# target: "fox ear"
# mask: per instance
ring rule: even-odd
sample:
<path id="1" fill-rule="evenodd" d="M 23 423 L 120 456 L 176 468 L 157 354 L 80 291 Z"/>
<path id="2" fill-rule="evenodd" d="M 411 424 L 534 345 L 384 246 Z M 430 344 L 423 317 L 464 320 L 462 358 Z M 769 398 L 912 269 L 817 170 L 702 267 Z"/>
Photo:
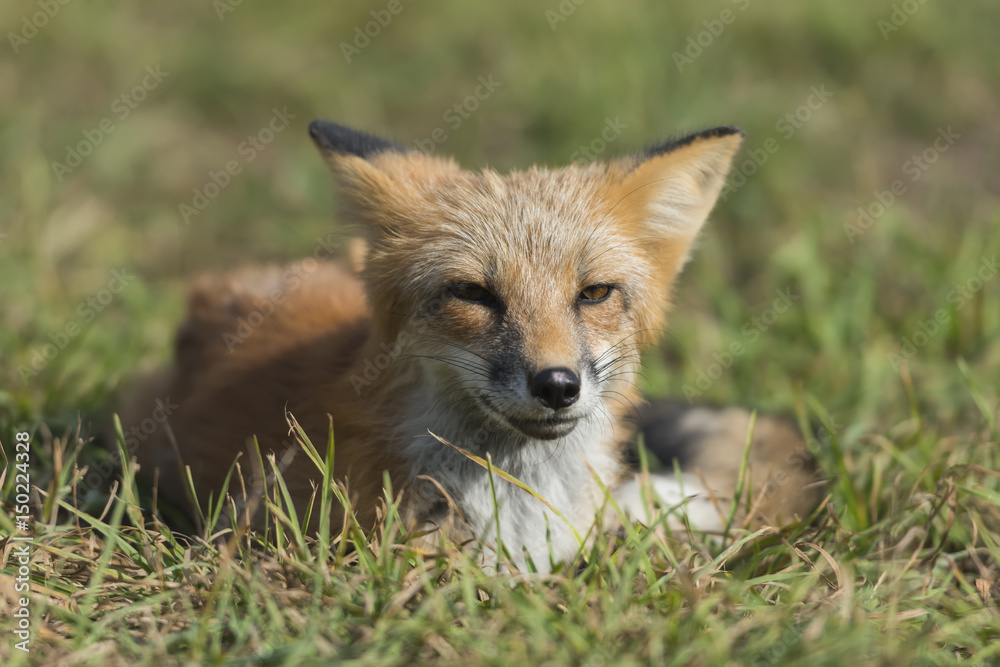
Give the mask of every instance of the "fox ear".
<path id="1" fill-rule="evenodd" d="M 733 157 L 741 144 L 744 134 L 739 128 L 725 125 L 652 146 L 639 156 L 621 183 L 623 197 L 636 197 L 645 204 L 640 209 L 653 236 L 662 240 L 693 240 L 715 203 L 721 191 Z"/>
<path id="2" fill-rule="evenodd" d="M 458 168 L 453 161 L 426 155 L 419 151 L 409 151 L 400 144 L 324 120 L 314 120 L 309 126 L 309 134 L 333 172 L 339 187 L 339 201 L 347 220 L 360 223 L 368 228 L 370 237 L 374 238 L 382 234 L 398 234 L 419 196 L 419 192 L 429 183 L 454 173 Z"/>
<path id="3" fill-rule="evenodd" d="M 397 143 L 380 138 L 373 135 L 324 120 L 313 120 L 309 126 L 309 134 L 316 145 L 328 159 L 340 156 L 352 156 L 367 159 L 379 153 L 388 151 L 402 153 L 407 152 L 405 148 Z"/>

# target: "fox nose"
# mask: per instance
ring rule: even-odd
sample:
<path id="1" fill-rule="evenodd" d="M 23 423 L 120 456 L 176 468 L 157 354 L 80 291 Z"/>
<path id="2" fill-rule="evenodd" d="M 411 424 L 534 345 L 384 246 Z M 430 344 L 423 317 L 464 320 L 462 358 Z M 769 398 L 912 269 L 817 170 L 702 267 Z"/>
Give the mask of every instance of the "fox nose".
<path id="1" fill-rule="evenodd" d="M 549 368 L 538 372 L 530 381 L 531 394 L 543 405 L 555 409 L 560 409 L 570 406 L 578 399 L 580 392 L 580 379 L 573 371 L 567 368 Z"/>

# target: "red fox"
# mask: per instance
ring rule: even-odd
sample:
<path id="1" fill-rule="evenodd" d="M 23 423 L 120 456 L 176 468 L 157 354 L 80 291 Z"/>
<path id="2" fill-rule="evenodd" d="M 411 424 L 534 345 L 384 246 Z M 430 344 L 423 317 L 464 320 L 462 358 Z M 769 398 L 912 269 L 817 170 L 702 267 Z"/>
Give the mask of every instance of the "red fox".
<path id="1" fill-rule="evenodd" d="M 134 453 L 144 475 L 157 479 L 161 495 L 184 504 L 187 466 L 201 499 L 218 492 L 235 458 L 257 437 L 262 452 L 275 452 L 295 503 L 307 504 L 321 473 L 290 437 L 285 412 L 292 414 L 314 442 L 325 443 L 332 419 L 335 438 L 335 478 L 344 484 L 359 522 L 373 525 L 387 476 L 401 496 L 403 513 L 413 527 L 449 526 L 450 537 L 494 549 L 497 532 L 518 567 L 531 560 L 539 571 L 572 558 L 607 501 L 601 487 L 613 489 L 625 511 L 644 521 L 650 508 L 627 473 L 626 451 L 637 427 L 629 413 L 642 401 L 635 387 L 640 351 L 655 341 L 665 322 L 670 289 L 721 189 L 744 132 L 724 126 L 652 146 L 643 152 L 613 161 L 509 173 L 465 171 L 449 159 L 432 156 L 326 121 L 313 121 L 308 131 L 334 173 L 343 219 L 356 226 L 364 243 L 356 272 L 332 261 L 306 260 L 290 267 L 253 270 L 198 280 L 190 294 L 188 318 L 177 335 L 174 366 L 136 398 L 132 414 L 147 414 L 154 397 L 168 397 L 179 407 Z M 734 490 L 748 432 L 747 411 L 660 406 L 639 415 L 651 450 L 667 461 L 677 458 L 684 473 L 658 476 L 652 486 L 667 506 L 684 502 L 696 528 L 719 529 Z M 756 425 L 749 466 L 759 499 L 748 521 L 768 522 L 805 516 L 817 498 L 806 488 L 813 473 L 798 431 L 775 419 L 760 418 Z M 480 457 L 535 490 L 546 502 L 490 472 L 455 447 Z"/>

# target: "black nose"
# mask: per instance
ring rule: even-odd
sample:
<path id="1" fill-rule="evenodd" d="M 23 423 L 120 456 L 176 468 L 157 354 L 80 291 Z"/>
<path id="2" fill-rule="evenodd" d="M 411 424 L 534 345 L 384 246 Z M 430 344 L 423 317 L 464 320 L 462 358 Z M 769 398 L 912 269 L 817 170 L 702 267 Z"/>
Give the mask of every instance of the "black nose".
<path id="1" fill-rule="evenodd" d="M 531 393 L 545 406 L 555 409 L 560 409 L 570 406 L 578 399 L 580 391 L 580 379 L 574 372 L 566 368 L 549 368 L 539 372 L 531 379 L 530 384 Z"/>

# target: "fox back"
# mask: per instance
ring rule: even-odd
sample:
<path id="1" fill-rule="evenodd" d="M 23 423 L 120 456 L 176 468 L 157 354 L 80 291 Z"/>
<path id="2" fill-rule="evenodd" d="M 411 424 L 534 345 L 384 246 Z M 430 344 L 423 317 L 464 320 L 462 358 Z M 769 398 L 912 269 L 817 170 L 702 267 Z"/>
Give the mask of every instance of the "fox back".
<path id="1" fill-rule="evenodd" d="M 615 487 L 625 474 L 624 451 L 634 432 L 627 415 L 641 402 L 635 383 L 640 351 L 656 339 L 666 322 L 671 286 L 719 193 L 743 133 L 727 126 L 668 142 L 616 161 L 500 174 L 462 170 L 452 161 L 405 150 L 396 144 L 328 122 L 315 121 L 309 131 L 335 175 L 344 220 L 354 225 L 364 242 L 358 275 L 328 261 L 307 260 L 295 265 L 204 279 L 191 292 L 188 320 L 179 333 L 174 367 L 137 400 L 136 415 L 156 396 L 170 396 L 179 406 L 168 425 L 137 448 L 136 456 L 147 475 L 157 468 L 161 492 L 180 500 L 184 466 L 189 466 L 198 491 L 218 490 L 233 460 L 255 436 L 262 450 L 276 452 L 296 503 L 307 503 L 321 474 L 288 435 L 287 410 L 316 442 L 324 442 L 331 422 L 336 436 L 336 477 L 345 485 L 360 522 L 373 523 L 386 476 L 402 494 L 404 513 L 413 528 L 447 525 L 452 540 L 474 540 L 492 549 L 497 530 L 519 566 L 529 557 L 540 570 L 572 557 L 605 500 L 601 487 Z M 484 460 L 537 491 L 547 503 L 487 471 Z"/>

